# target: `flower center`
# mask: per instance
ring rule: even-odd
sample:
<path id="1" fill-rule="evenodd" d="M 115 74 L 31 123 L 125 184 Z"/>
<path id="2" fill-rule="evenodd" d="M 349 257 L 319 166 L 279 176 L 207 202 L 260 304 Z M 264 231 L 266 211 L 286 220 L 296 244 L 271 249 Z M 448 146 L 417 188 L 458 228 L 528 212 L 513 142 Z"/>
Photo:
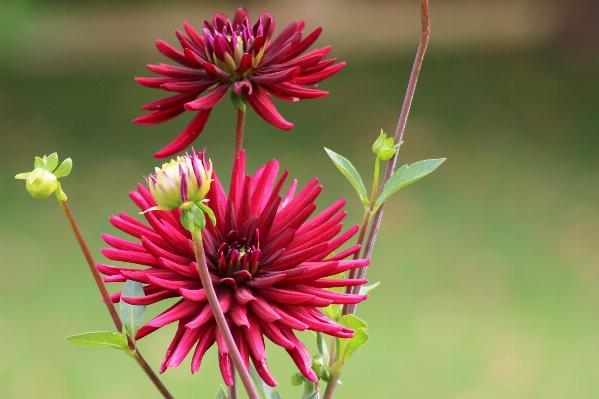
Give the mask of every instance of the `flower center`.
<path id="1" fill-rule="evenodd" d="M 224 278 L 220 282 L 230 285 L 236 285 L 252 278 L 259 268 L 259 262 L 261 257 L 261 253 L 257 236 L 249 242 L 247 238 L 243 237 L 239 237 L 237 232 L 233 230 L 227 235 L 224 243 L 218 248 L 218 269 Z"/>

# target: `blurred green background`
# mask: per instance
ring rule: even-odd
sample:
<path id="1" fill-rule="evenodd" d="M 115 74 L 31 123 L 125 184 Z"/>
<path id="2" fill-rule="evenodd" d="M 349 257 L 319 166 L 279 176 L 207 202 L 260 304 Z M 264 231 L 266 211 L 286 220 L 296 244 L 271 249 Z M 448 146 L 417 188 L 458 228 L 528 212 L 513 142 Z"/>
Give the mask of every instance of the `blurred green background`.
<path id="1" fill-rule="evenodd" d="M 501 398 L 598 398 L 599 392 L 599 111 L 598 5 L 593 1 L 431 1 L 432 35 L 400 155 L 401 164 L 428 158 L 447 157 L 447 161 L 429 177 L 397 194 L 388 204 L 368 278 L 383 283 L 357 311 L 370 324 L 371 341 L 347 363 L 338 398 L 490 399 Z M 106 261 L 100 254 L 102 232 L 115 233 L 107 217 L 120 211 L 137 214 L 127 195 L 157 163 L 150 155 L 172 140 L 188 122 L 189 115 L 155 127 L 138 127 L 129 121 L 142 114 L 138 107 L 163 95 L 134 83 L 133 76 L 152 76 L 143 65 L 166 61 L 152 46 L 156 37 L 175 44 L 174 29 L 181 29 L 184 19 L 197 27 L 217 10 L 232 16 L 237 6 L 246 6 L 254 18 L 265 9 L 273 12 L 279 30 L 291 20 L 306 19 L 307 29 L 325 27 L 317 46 L 334 45 L 331 55 L 349 62 L 343 71 L 319 86 L 331 93 L 327 98 L 294 104 L 277 102 L 278 110 L 297 126 L 289 133 L 279 131 L 249 112 L 245 141 L 250 170 L 276 157 L 302 184 L 317 174 L 325 188 L 318 204 L 322 208 L 339 197 L 348 198 L 348 224 L 360 222 L 361 208 L 351 186 L 342 179 L 321 148 L 325 146 L 348 157 L 366 177 L 372 169 L 370 146 L 380 129 L 393 134 L 419 35 L 418 1 L 381 2 L 351 1 L 244 2 L 72 1 L 15 0 L 2 2 L 0 77 L 0 184 L 1 328 L 0 397 L 8 399 L 44 398 L 129 399 L 159 397 L 134 362 L 114 350 L 74 347 L 63 338 L 80 332 L 111 329 L 111 323 L 56 201 L 32 199 L 14 174 L 32 169 L 33 156 L 56 152 L 74 159 L 74 171 L 63 183 L 71 207 L 99 263 Z M 195 148 L 207 146 L 217 171 L 227 180 L 232 159 L 235 113 L 226 101 L 217 106 Z M 189 374 L 189 361 L 163 374 L 163 380 L 177 398 L 212 398 L 220 381 L 214 347 L 195 376 Z M 268 360 L 285 398 L 298 398 L 301 390 L 288 384 L 295 367 L 282 349 L 270 346 Z M 175 330 L 170 325 L 141 341 L 140 346 L 150 364 L 157 368 Z M 157 304 L 149 310 L 150 316 L 165 307 Z M 310 333 L 301 336 L 314 348 Z"/>

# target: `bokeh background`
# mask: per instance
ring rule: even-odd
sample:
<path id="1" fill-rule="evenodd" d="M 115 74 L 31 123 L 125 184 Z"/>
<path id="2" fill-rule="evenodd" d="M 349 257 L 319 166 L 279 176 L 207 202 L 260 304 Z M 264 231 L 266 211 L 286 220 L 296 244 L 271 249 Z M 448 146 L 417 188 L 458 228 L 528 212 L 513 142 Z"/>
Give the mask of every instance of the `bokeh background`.
<path id="1" fill-rule="evenodd" d="M 434 174 L 395 195 L 388 204 L 368 277 L 383 283 L 357 311 L 370 325 L 371 341 L 354 355 L 344 371 L 338 398 L 488 399 L 505 398 L 599 398 L 599 68 L 599 6 L 596 1 L 526 0 L 470 1 L 431 0 L 432 34 L 400 155 L 401 163 L 446 156 L 447 160 Z M 393 134 L 419 36 L 418 1 L 127 1 L 5 0 L 1 6 L 0 82 L 1 308 L 0 397 L 8 399 L 44 398 L 159 398 L 134 362 L 114 350 L 71 346 L 63 337 L 81 332 L 111 329 L 111 322 L 56 201 L 32 199 L 14 174 L 32 169 L 33 156 L 56 152 L 74 159 L 74 171 L 63 183 L 71 207 L 99 263 L 102 232 L 115 232 L 107 217 L 120 211 L 137 214 L 126 194 L 158 163 L 150 156 L 177 135 L 191 116 L 153 127 L 139 127 L 129 121 L 143 113 L 137 108 L 162 94 L 135 84 L 133 76 L 150 76 L 144 65 L 166 61 L 153 47 L 156 37 L 175 44 L 174 32 L 186 20 L 196 27 L 218 10 L 232 16 L 236 7 L 245 5 L 253 16 L 270 9 L 280 30 L 291 20 L 305 19 L 308 31 L 322 24 L 324 32 L 316 45 L 333 44 L 332 56 L 348 61 L 345 70 L 320 85 L 332 94 L 323 99 L 292 104 L 277 102 L 278 109 L 297 126 L 289 133 L 278 131 L 249 112 L 245 141 L 251 170 L 275 157 L 302 183 L 318 174 L 325 188 L 318 204 L 322 208 L 341 196 L 348 199 L 348 224 L 360 222 L 361 208 L 351 186 L 343 180 L 322 149 L 324 145 L 348 157 L 366 177 L 371 175 L 373 157 L 369 147 L 381 129 Z M 221 177 L 229 175 L 236 115 L 226 101 L 217 106 L 196 146 L 206 147 Z M 210 349 L 198 374 L 189 375 L 189 361 L 162 376 L 176 398 L 212 398 L 219 383 L 215 348 Z M 298 398 L 301 390 L 288 382 L 295 369 L 283 349 L 269 347 L 269 362 L 285 398 Z M 171 325 L 144 339 L 139 345 L 150 363 L 157 368 L 175 329 Z M 302 336 L 314 348 L 310 333 Z M 149 316 L 164 307 L 154 305 Z"/>

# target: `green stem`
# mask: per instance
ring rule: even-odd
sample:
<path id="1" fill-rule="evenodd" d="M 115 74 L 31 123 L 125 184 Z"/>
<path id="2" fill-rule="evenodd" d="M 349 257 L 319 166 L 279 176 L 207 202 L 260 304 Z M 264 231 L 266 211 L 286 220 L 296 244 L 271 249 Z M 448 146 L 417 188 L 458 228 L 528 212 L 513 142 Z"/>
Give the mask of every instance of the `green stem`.
<path id="1" fill-rule="evenodd" d="M 226 344 L 233 363 L 239 374 L 243 384 L 250 399 L 259 399 L 258 393 L 253 385 L 251 378 L 248 371 L 245 367 L 242 359 L 231 333 L 215 292 L 207 265 L 204 250 L 201 229 L 196 229 L 192 231 L 192 235 L 197 266 L 203 288 L 205 289 L 208 301 L 216 321 L 217 325 Z"/>
<path id="2" fill-rule="evenodd" d="M 244 106 L 242 111 L 242 109 L 238 109 L 238 115 L 237 119 L 236 132 L 234 156 L 237 158 L 242 150 L 243 148 L 243 140 L 245 120 L 246 114 L 246 110 Z"/>
<path id="3" fill-rule="evenodd" d="M 59 199 L 58 201 L 67 219 L 83 253 L 97 286 L 99 290 L 117 331 L 122 332 L 123 328 L 122 323 L 114 306 L 111 300 L 103 280 L 97 268 L 88 246 L 66 202 Z M 165 399 L 175 399 L 144 359 L 133 341 L 127 335 L 128 344 L 133 354 L 135 360 Z"/>
<path id="4" fill-rule="evenodd" d="M 330 369 L 329 379 L 327 383 L 325 391 L 322 399 L 332 399 L 336 388 L 338 384 L 342 369 L 343 369 L 343 365 L 338 366 L 340 365 L 338 360 L 335 365 Z"/>

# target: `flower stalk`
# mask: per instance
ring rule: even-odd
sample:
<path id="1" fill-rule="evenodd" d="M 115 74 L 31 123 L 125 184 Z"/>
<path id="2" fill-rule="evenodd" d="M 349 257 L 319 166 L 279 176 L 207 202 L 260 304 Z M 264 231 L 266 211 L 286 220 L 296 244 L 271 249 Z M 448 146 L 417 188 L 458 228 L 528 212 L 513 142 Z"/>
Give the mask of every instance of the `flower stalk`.
<path id="1" fill-rule="evenodd" d="M 245 122 L 246 114 L 246 108 L 244 105 L 242 108 L 238 109 L 238 113 L 236 129 L 235 147 L 234 151 L 234 157 L 237 158 L 240 154 L 243 148 L 243 139 Z"/>
<path id="2" fill-rule="evenodd" d="M 259 399 L 258 394 L 252 382 L 248 371 L 245 367 L 242 359 L 229 328 L 215 292 L 206 262 L 201 230 L 196 228 L 191 231 L 194 247 L 194 251 L 199 275 L 203 286 L 206 292 L 207 299 L 219 329 L 227 346 L 235 368 L 238 372 L 245 389 L 250 399 Z"/>
<path id="3" fill-rule="evenodd" d="M 405 129 L 409 112 L 414 95 L 419 73 L 421 69 L 429 38 L 430 32 L 430 25 L 428 0 L 420 0 L 421 10 L 421 21 L 422 25 L 421 36 L 403 103 L 394 136 L 394 143 L 401 143 Z M 365 246 L 362 252 L 362 258 L 370 259 L 384 210 L 385 203 L 383 203 L 375 213 Z M 339 355 L 329 369 L 330 377 L 326 387 L 323 399 L 332 399 L 343 367 L 344 366 Z M 373 191 L 376 190 L 372 197 L 369 207 L 370 212 L 366 212 L 361 229 L 358 243 L 362 244 L 363 240 L 362 233 L 366 231 L 369 223 L 373 204 L 379 191 L 376 185 L 378 181 L 377 170 L 379 159 L 378 154 L 375 166 L 375 182 L 373 185 Z M 394 172 L 399 151 L 398 147 L 387 165 L 384 177 L 384 183 L 388 180 Z M 362 267 L 350 273 L 350 278 L 364 279 L 366 272 L 366 268 Z M 343 314 L 348 314 L 355 315 L 357 304 L 349 304 L 344 307 Z M 353 293 L 359 292 L 360 286 L 348 287 L 348 292 Z M 335 353 L 333 349 L 332 353 L 333 357 Z"/>
<path id="4" fill-rule="evenodd" d="M 66 202 L 58 198 L 59 203 L 83 253 L 97 286 L 100 291 L 104 302 L 116 328 L 119 332 L 123 331 L 123 326 L 118 314 L 110 297 L 87 244 Z M 175 399 L 169 391 L 156 374 L 147 363 L 130 337 L 127 336 L 128 345 L 132 353 L 132 356 L 165 399 Z"/>

